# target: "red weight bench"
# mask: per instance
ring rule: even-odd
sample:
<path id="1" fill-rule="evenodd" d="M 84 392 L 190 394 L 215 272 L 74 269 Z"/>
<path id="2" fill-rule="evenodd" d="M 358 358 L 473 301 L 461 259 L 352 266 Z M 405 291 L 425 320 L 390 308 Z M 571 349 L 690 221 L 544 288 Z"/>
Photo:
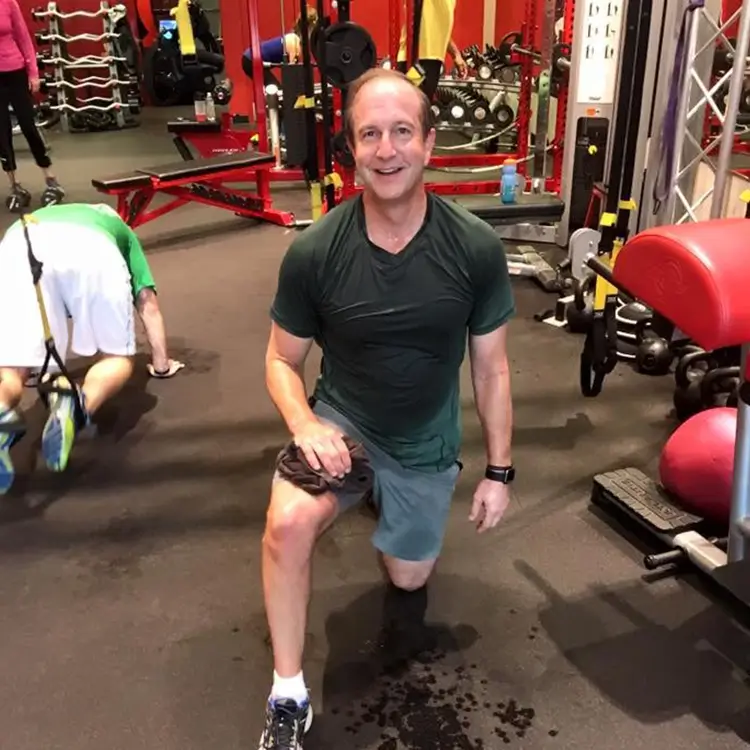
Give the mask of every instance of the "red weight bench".
<path id="1" fill-rule="evenodd" d="M 232 211 L 236 215 L 286 226 L 294 226 L 298 223 L 292 213 L 273 209 L 268 172 L 275 162 L 273 155 L 254 152 L 245 152 L 188 161 L 181 161 L 154 167 L 142 168 L 112 177 L 92 180 L 92 185 L 100 192 L 117 197 L 117 209 L 121 218 L 134 228 L 189 203 L 200 203 Z M 161 193 L 173 198 L 167 203 L 148 210 L 154 198 Z M 255 183 L 256 191 L 230 187 L 226 184 Z"/>
<path id="2" fill-rule="evenodd" d="M 742 346 L 743 375 L 738 398 L 738 413 L 732 500 L 727 550 L 705 535 L 706 524 L 703 519 L 682 509 L 676 501 L 638 469 L 624 469 L 597 475 L 594 479 L 592 502 L 600 506 L 614 506 L 636 520 L 670 549 L 664 554 L 646 556 L 646 567 L 653 569 L 669 563 L 685 561 L 707 574 L 746 611 L 750 602 L 750 557 L 747 553 L 750 542 L 750 428 L 747 423 L 750 388 L 747 369 L 750 343 L 750 229 L 747 219 L 719 219 L 702 222 L 660 227 L 644 231 L 630 239 L 619 252 L 612 273 L 614 285 L 647 305 L 670 321 L 689 338 L 706 350 Z"/>

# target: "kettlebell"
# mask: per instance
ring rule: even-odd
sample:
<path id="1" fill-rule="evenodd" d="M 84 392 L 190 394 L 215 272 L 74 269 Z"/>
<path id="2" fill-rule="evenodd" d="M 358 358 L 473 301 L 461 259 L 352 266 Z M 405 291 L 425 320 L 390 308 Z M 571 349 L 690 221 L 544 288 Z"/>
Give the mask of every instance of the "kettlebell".
<path id="1" fill-rule="evenodd" d="M 732 367 L 718 367 L 708 371 L 700 381 L 702 408 L 706 409 L 727 406 L 731 398 L 736 404 L 737 393 L 740 382 L 740 366 Z"/>
<path id="2" fill-rule="evenodd" d="M 636 366 L 639 373 L 656 376 L 662 376 L 669 372 L 673 359 L 673 354 L 667 341 L 662 337 L 647 331 L 638 347 L 636 358 Z"/>
<path id="3" fill-rule="evenodd" d="M 703 399 L 701 391 L 701 383 L 706 373 L 707 365 L 711 355 L 703 349 L 689 352 L 679 359 L 675 372 L 676 385 L 673 398 L 676 415 L 679 421 L 684 421 L 702 410 Z"/>

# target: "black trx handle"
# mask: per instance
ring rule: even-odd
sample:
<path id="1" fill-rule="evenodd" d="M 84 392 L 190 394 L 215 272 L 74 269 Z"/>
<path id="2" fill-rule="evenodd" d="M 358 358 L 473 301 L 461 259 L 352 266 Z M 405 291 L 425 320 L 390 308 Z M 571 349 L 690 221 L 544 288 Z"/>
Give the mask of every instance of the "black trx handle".
<path id="1" fill-rule="evenodd" d="M 580 385 L 582 394 L 586 397 L 596 397 L 601 393 L 605 377 L 613 371 L 618 361 L 617 346 L 616 303 L 607 303 L 604 310 L 594 313 L 593 320 L 586 335 L 584 346 L 580 359 Z"/>
<path id="2" fill-rule="evenodd" d="M 57 350 L 52 333 L 41 287 L 41 282 L 43 271 L 43 263 L 37 259 L 34 254 L 28 229 L 28 222 L 33 220 L 26 214 L 22 214 L 20 218 L 27 248 L 27 255 L 37 299 L 38 306 L 42 321 L 45 351 L 45 358 L 38 376 L 36 388 L 43 401 L 48 404 L 48 397 L 50 393 L 55 393 L 72 396 L 74 403 L 74 408 L 76 423 L 79 427 L 86 423 L 86 415 L 79 392 L 73 385 L 73 380 Z M 68 380 L 70 387 L 64 388 L 57 385 L 57 378 L 50 378 L 47 382 L 42 382 L 52 360 L 56 363 L 61 375 Z"/>

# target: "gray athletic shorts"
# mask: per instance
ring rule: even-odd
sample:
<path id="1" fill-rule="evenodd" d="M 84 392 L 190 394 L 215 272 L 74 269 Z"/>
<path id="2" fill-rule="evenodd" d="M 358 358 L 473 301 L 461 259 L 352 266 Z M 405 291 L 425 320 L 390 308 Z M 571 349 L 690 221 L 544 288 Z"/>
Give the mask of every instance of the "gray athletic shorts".
<path id="1" fill-rule="evenodd" d="M 313 410 L 322 421 L 331 423 L 351 438 L 363 445 L 374 473 L 373 499 L 379 510 L 379 521 L 372 538 L 373 545 L 383 553 L 395 558 L 412 561 L 432 560 L 438 557 L 442 546 L 452 498 L 460 470 L 458 462 L 441 473 L 428 473 L 405 468 L 363 436 L 344 416 L 327 404 L 317 400 Z M 362 492 L 336 492 L 340 512 L 350 509 L 364 499 Z"/>

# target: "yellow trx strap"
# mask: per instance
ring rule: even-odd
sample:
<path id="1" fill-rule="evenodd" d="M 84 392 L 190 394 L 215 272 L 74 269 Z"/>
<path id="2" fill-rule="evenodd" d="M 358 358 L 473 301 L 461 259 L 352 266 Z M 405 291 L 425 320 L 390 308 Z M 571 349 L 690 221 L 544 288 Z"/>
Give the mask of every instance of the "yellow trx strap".
<path id="1" fill-rule="evenodd" d="M 176 20 L 179 39 L 180 52 L 183 57 L 192 57 L 196 55 L 196 47 L 190 14 L 190 0 L 178 0 L 178 5 L 170 10 L 170 15 Z"/>

